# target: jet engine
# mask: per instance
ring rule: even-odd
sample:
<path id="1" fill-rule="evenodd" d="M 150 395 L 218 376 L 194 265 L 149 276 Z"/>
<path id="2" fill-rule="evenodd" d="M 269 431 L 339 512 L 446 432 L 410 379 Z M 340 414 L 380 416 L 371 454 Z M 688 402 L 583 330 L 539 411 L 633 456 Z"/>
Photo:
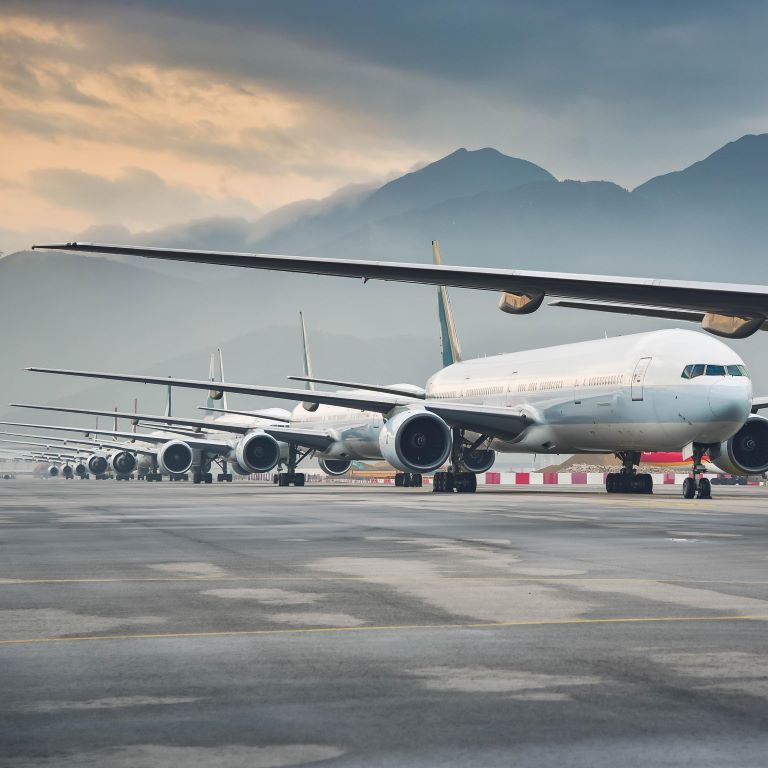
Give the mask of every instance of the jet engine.
<path id="1" fill-rule="evenodd" d="M 754 415 L 749 418 L 736 434 L 716 448 L 710 450 L 709 454 L 713 464 L 727 473 L 740 475 L 751 474 L 761 474 L 768 471 L 768 419 Z"/>
<path id="2" fill-rule="evenodd" d="M 136 469 L 137 463 L 136 457 L 128 451 L 120 451 L 113 454 L 110 458 L 110 463 L 115 473 L 121 475 L 130 475 Z"/>
<path id="3" fill-rule="evenodd" d="M 422 410 L 408 409 L 387 420 L 381 428 L 379 436 L 379 444 L 383 458 L 400 471 L 415 473 L 430 472 L 443 465 L 449 456 L 451 448 L 451 433 L 449 427 L 438 415 Z"/>
<path id="4" fill-rule="evenodd" d="M 320 459 L 318 462 L 321 470 L 326 474 L 332 476 L 341 476 L 348 472 L 352 464 L 351 460 L 335 459 Z"/>
<path id="5" fill-rule="evenodd" d="M 465 448 L 462 453 L 461 462 L 464 468 L 469 471 L 475 473 L 481 473 L 489 471 L 495 462 L 496 452 L 492 450 L 486 450 Z"/>
<path id="6" fill-rule="evenodd" d="M 100 476 L 105 474 L 109 467 L 108 459 L 102 454 L 93 454 L 87 461 L 87 466 L 90 473 L 96 476 Z"/>
<path id="7" fill-rule="evenodd" d="M 50 465 L 47 470 L 47 474 L 51 477 L 57 477 L 59 474 L 59 469 L 58 467 L 54 465 Z"/>
<path id="8" fill-rule="evenodd" d="M 262 432 L 254 432 L 242 438 L 237 444 L 235 451 L 235 460 L 241 470 L 245 470 L 242 474 L 258 473 L 271 471 L 278 463 L 280 458 L 280 447 L 277 441 L 272 436 Z"/>
<path id="9" fill-rule="evenodd" d="M 74 472 L 71 466 L 65 464 L 61 470 L 62 474 L 65 479 L 72 479 L 74 475 Z"/>
<path id="10" fill-rule="evenodd" d="M 83 462 L 79 462 L 74 468 L 75 474 L 79 477 L 84 477 L 88 472 L 87 466 Z"/>
<path id="11" fill-rule="evenodd" d="M 168 474 L 184 474 L 188 472 L 191 467 L 193 460 L 193 452 L 188 444 L 180 440 L 171 440 L 163 445 L 157 455 L 158 467 L 161 473 Z"/>

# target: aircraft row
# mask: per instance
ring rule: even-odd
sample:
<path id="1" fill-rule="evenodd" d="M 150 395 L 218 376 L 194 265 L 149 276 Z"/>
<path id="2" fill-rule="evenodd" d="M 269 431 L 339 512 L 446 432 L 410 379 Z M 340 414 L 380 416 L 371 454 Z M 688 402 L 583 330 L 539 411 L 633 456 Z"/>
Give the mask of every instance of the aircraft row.
<path id="1" fill-rule="evenodd" d="M 138 423 L 163 424 L 156 433 L 107 433 L 110 437 L 148 445 L 142 449 L 123 448 L 149 457 L 149 466 L 176 475 L 196 465 L 202 471 L 212 455 L 238 470 L 263 471 L 270 464 L 286 468 L 278 474 L 282 485 L 304 483 L 297 468 L 305 456 L 316 455 L 331 474 L 344 471 L 354 460 L 383 459 L 396 469 L 402 484 L 420 484 L 423 473 L 435 472 L 435 492 L 473 492 L 477 474 L 492 466 L 496 453 L 615 453 L 623 468 L 607 477 L 608 492 L 652 492 L 652 476 L 636 471 L 642 452 L 680 452 L 691 461 L 691 474 L 682 486 L 685 498 L 707 498 L 712 494 L 703 459 L 707 453 L 715 465 L 733 474 L 760 474 L 768 470 L 768 421 L 756 413 L 768 404 L 768 398 L 753 397 L 751 377 L 739 355 L 716 337 L 743 338 L 764 327 L 768 316 L 768 287 L 444 266 L 435 243 L 432 265 L 71 243 L 35 247 L 135 256 L 254 268 L 437 285 L 443 345 L 443 366 L 421 386 L 400 384 L 386 386 L 313 378 L 307 352 L 303 380 L 309 389 L 231 383 L 223 380 L 215 382 L 216 392 L 293 400 L 299 404 L 290 412 L 226 414 L 226 420 L 192 419 L 123 414 Z M 501 291 L 500 309 L 515 315 L 538 310 L 547 294 L 566 298 L 571 306 L 701 321 L 706 334 L 677 328 L 576 343 L 476 359 L 462 360 L 446 286 Z M 33 367 L 31 371 L 205 390 L 212 388 L 211 378 L 203 380 Z M 341 387 L 333 392 L 311 388 L 315 383 Z"/>

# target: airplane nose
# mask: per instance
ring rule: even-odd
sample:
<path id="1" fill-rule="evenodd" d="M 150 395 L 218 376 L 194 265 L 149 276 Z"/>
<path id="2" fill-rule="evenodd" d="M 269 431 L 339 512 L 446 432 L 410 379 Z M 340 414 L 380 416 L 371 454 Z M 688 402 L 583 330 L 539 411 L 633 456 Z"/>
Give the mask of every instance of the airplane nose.
<path id="1" fill-rule="evenodd" d="M 751 411 L 751 389 L 747 382 L 743 384 L 731 381 L 721 382 L 712 384 L 709 391 L 709 403 L 712 414 L 716 421 L 737 423 L 741 424 L 746 421 Z"/>

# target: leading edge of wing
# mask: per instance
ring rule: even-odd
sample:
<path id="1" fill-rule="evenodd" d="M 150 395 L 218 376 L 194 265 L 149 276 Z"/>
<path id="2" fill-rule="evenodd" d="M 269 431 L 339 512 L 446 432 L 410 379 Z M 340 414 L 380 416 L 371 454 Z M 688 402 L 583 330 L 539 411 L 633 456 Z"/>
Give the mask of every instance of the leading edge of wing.
<path id="1" fill-rule="evenodd" d="M 305 401 L 384 413 L 398 406 L 424 402 L 414 397 L 398 397 L 373 394 L 362 398 L 361 394 L 324 392 L 291 388 L 269 387 L 216 382 L 216 390 L 241 394 L 299 401 Z M 212 383 L 207 380 L 179 379 L 172 378 L 63 369 L 36 367 L 28 367 L 29 371 L 81 377 L 122 381 L 197 389 L 210 389 Z"/>
<path id="2" fill-rule="evenodd" d="M 513 292 L 538 291 L 565 298 L 605 300 L 729 313 L 746 312 L 768 315 L 768 286 L 703 282 L 569 273 L 500 269 L 482 267 L 370 261 L 315 257 L 129 246 L 125 245 L 71 242 L 32 246 L 41 249 L 113 254 L 282 271 L 355 278 L 384 280 Z M 744 306 L 745 298 L 752 298 L 749 308 Z"/>

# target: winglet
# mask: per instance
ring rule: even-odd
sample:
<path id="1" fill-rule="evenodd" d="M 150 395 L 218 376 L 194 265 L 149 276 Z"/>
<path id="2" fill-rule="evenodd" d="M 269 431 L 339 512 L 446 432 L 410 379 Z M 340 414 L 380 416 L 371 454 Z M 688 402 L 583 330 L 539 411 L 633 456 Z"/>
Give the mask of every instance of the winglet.
<path id="1" fill-rule="evenodd" d="M 302 312 L 300 312 L 300 330 L 302 349 L 302 357 L 304 376 L 308 379 L 313 378 L 311 359 L 309 349 L 305 320 Z M 318 410 L 319 404 L 312 402 L 303 402 L 304 409 L 311 412 Z M 305 380 L 305 387 L 308 391 L 312 391 L 316 388 L 313 381 Z"/>
<path id="2" fill-rule="evenodd" d="M 462 356 L 457 332 L 446 286 L 438 286 L 438 307 L 441 336 L 442 360 L 443 366 L 446 367 L 462 360 Z M 434 264 L 442 265 L 439 249 L 439 242 L 433 239 L 432 243 Z"/>

